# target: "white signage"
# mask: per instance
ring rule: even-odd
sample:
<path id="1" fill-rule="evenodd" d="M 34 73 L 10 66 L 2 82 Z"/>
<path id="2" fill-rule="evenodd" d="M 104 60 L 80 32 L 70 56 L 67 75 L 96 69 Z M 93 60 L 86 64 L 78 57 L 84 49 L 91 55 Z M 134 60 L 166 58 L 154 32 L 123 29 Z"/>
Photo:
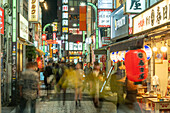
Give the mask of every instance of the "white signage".
<path id="1" fill-rule="evenodd" d="M 19 33 L 20 37 L 26 40 L 28 40 L 28 22 L 20 13 L 19 17 L 20 15 L 19 28 Z"/>
<path id="2" fill-rule="evenodd" d="M 68 12 L 63 12 L 62 18 L 68 18 Z"/>
<path id="3" fill-rule="evenodd" d="M 145 11 L 145 0 L 126 0 L 126 12 L 129 13 L 139 13 L 143 11 L 144 9 Z"/>
<path id="4" fill-rule="evenodd" d="M 91 44 L 92 43 L 92 39 L 90 38 L 86 38 L 85 42 L 87 43 L 85 44 Z"/>
<path id="5" fill-rule="evenodd" d="M 98 9 L 113 9 L 113 0 L 98 0 Z"/>
<path id="6" fill-rule="evenodd" d="M 116 30 L 121 27 L 125 25 L 126 24 L 126 20 L 125 16 L 117 20 L 115 20 L 115 30 Z"/>
<path id="7" fill-rule="evenodd" d="M 78 44 L 76 43 L 74 43 L 74 50 L 78 50 Z"/>
<path id="8" fill-rule="evenodd" d="M 98 27 L 110 27 L 111 24 L 110 17 L 112 10 L 98 10 Z"/>
<path id="9" fill-rule="evenodd" d="M 68 0 L 62 0 L 63 5 L 64 4 L 68 4 Z"/>
<path id="10" fill-rule="evenodd" d="M 78 50 L 82 50 L 82 43 L 81 41 L 78 45 Z"/>
<path id="11" fill-rule="evenodd" d="M 62 20 L 62 26 L 68 26 L 68 20 Z"/>
<path id="12" fill-rule="evenodd" d="M 162 1 L 153 7 L 152 7 L 149 9 L 140 14 L 133 18 L 133 34 L 141 33 L 150 29 L 152 29 L 165 24 L 170 23 L 170 0 L 164 0 Z"/>
<path id="13" fill-rule="evenodd" d="M 68 11 L 68 5 L 63 5 L 62 7 L 62 11 Z"/>
<path id="14" fill-rule="evenodd" d="M 28 0 L 29 2 L 28 16 L 30 22 L 38 22 L 39 16 L 39 9 L 38 11 L 39 7 L 39 0 Z"/>
<path id="15" fill-rule="evenodd" d="M 69 50 L 74 50 L 73 45 L 74 47 L 74 43 L 73 42 L 69 42 Z"/>

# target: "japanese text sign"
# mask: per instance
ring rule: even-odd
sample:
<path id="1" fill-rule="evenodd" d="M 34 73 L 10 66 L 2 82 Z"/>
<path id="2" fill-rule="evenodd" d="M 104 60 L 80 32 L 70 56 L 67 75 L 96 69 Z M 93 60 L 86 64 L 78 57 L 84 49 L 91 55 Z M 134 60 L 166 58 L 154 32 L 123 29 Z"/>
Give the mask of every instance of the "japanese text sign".
<path id="1" fill-rule="evenodd" d="M 110 27 L 111 22 L 110 21 L 110 17 L 112 10 L 98 10 L 98 27 Z"/>
<path id="2" fill-rule="evenodd" d="M 133 34 L 143 33 L 143 32 L 148 30 L 153 29 L 161 25 L 167 24 L 170 23 L 170 0 L 164 0 L 160 2 L 159 3 L 152 7 L 140 14 L 133 18 Z"/>
<path id="3" fill-rule="evenodd" d="M 0 34 L 4 34 L 4 11 L 0 6 Z"/>
<path id="4" fill-rule="evenodd" d="M 129 13 L 139 13 L 143 11 L 144 9 L 145 11 L 145 0 L 126 0 L 126 12 Z"/>
<path id="5" fill-rule="evenodd" d="M 38 22 L 39 14 L 38 15 L 39 4 L 39 0 L 29 0 L 29 7 L 28 14 L 30 23 L 31 22 Z"/>

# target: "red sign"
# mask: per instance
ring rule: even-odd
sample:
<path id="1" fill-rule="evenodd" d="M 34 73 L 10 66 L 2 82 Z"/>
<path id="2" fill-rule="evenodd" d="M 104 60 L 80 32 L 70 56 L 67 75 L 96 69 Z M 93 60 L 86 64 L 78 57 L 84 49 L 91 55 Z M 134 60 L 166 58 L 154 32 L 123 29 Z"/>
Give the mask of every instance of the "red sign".
<path id="1" fill-rule="evenodd" d="M 42 40 L 45 41 L 46 39 L 46 34 L 42 34 Z"/>
<path id="2" fill-rule="evenodd" d="M 45 41 L 49 44 L 57 44 L 59 43 L 55 41 L 57 40 L 47 40 Z"/>
<path id="3" fill-rule="evenodd" d="M 4 34 L 4 11 L 0 6 L 0 34 Z"/>

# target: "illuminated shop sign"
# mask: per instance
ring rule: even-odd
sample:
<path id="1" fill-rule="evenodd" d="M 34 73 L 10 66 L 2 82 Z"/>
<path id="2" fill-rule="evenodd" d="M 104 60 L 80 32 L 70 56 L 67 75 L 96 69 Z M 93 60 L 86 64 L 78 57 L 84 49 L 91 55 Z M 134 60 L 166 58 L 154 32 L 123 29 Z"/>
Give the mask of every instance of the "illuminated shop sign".
<path id="1" fill-rule="evenodd" d="M 68 20 L 62 20 L 62 26 L 68 26 Z"/>
<path id="2" fill-rule="evenodd" d="M 19 20 L 19 33 L 20 37 L 26 40 L 28 40 L 28 22 L 20 13 L 19 16 L 20 17 Z"/>
<path id="3" fill-rule="evenodd" d="M 113 0 L 98 0 L 98 9 L 113 9 Z"/>
<path id="4" fill-rule="evenodd" d="M 126 11 L 124 12 L 131 13 L 139 13 L 143 11 L 144 9 L 145 11 L 145 0 L 126 0 L 126 9 L 125 7 Z"/>
<path id="5" fill-rule="evenodd" d="M 62 18 L 67 18 L 68 20 L 68 12 L 63 12 Z"/>
<path id="6" fill-rule="evenodd" d="M 62 30 L 63 33 L 68 33 L 68 27 L 63 27 Z"/>
<path id="7" fill-rule="evenodd" d="M 62 11 L 68 11 L 68 5 L 63 5 L 62 7 Z"/>
<path id="8" fill-rule="evenodd" d="M 112 10 L 98 10 L 98 27 L 110 27 L 111 22 L 110 21 L 110 17 Z"/>
<path id="9" fill-rule="evenodd" d="M 82 35 L 82 31 L 79 30 L 79 28 L 69 28 L 69 33 L 71 33 L 75 35 Z"/>
<path id="10" fill-rule="evenodd" d="M 63 5 L 64 4 L 68 4 L 68 0 L 62 0 Z"/>
<path id="11" fill-rule="evenodd" d="M 170 0 L 164 0 L 162 1 L 156 5 L 152 7 L 140 14 L 133 18 L 133 34 L 136 34 L 141 33 L 148 30 L 153 29 L 159 26 L 167 24 L 170 24 Z"/>
<path id="12" fill-rule="evenodd" d="M 4 34 L 4 11 L 0 6 L 0 34 Z"/>
<path id="13" fill-rule="evenodd" d="M 39 17 L 38 13 L 39 5 L 39 0 L 29 0 L 29 7 L 28 11 L 29 21 L 32 22 L 38 22 L 38 15 Z"/>

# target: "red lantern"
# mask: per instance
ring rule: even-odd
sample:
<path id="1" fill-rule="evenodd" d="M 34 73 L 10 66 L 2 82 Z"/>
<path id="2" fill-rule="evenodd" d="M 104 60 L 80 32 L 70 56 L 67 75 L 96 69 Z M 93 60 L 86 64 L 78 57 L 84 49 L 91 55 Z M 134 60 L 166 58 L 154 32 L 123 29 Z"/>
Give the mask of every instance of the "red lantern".
<path id="1" fill-rule="evenodd" d="M 42 40 L 45 41 L 46 41 L 46 34 L 42 34 Z"/>
<path id="2" fill-rule="evenodd" d="M 37 57 L 37 64 L 39 69 L 43 68 L 42 67 L 42 65 L 41 58 L 39 57 Z"/>
<path id="3" fill-rule="evenodd" d="M 137 82 L 138 82 L 142 81 L 146 79 L 148 74 L 148 63 L 146 54 L 144 50 L 139 49 L 137 50 L 131 50 L 126 53 L 125 58 L 125 63 L 127 78 L 132 81 Z"/>

